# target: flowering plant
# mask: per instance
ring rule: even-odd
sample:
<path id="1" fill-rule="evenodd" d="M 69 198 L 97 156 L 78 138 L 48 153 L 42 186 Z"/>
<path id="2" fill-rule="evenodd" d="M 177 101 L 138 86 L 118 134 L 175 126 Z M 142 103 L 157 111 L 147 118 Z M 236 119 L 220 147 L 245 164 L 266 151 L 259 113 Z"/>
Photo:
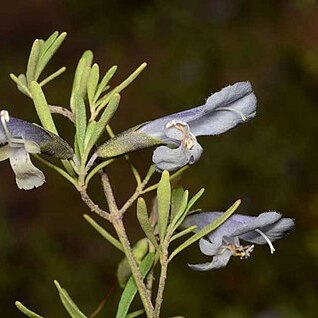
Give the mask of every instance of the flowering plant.
<path id="1" fill-rule="evenodd" d="M 255 244 L 268 244 L 272 254 L 275 250 L 272 242 L 283 237 L 294 225 L 294 221 L 276 212 L 266 212 L 256 216 L 233 214 L 240 204 L 240 199 L 224 212 L 198 212 L 192 208 L 203 194 L 204 188 L 190 198 L 188 190 L 172 186 L 172 181 L 200 158 L 203 150 L 197 140 L 198 136 L 221 134 L 253 118 L 256 113 L 256 98 L 249 82 L 240 82 L 226 87 L 210 96 L 203 105 L 137 125 L 117 135 L 111 129 L 110 122 L 118 107 L 122 90 L 134 80 L 145 67 L 145 62 L 118 86 L 113 87 L 109 84 L 116 71 L 116 66 L 110 68 L 102 78 L 99 67 L 93 60 L 92 51 L 86 51 L 80 59 L 75 73 L 69 107 L 55 106 L 48 104 L 43 87 L 65 71 L 64 66 L 46 78 L 40 80 L 42 72 L 65 38 L 66 34 L 55 32 L 46 40 L 34 40 L 25 74 L 10 75 L 20 91 L 33 101 L 41 126 L 11 116 L 10 110 L 1 110 L 0 115 L 0 161 L 9 159 L 19 189 L 29 190 L 42 186 L 45 181 L 44 173 L 33 165 L 31 156 L 40 161 L 58 173 L 74 186 L 91 212 L 106 220 L 113 226 L 117 237 L 113 236 L 88 215 L 84 215 L 86 221 L 111 244 L 123 253 L 124 259 L 119 263 L 117 275 L 119 283 L 123 290 L 116 314 L 116 318 L 137 317 L 144 313 L 148 317 L 156 318 L 160 316 L 169 263 L 184 249 L 197 242 L 203 254 L 214 257 L 211 262 L 188 266 L 195 270 L 219 269 L 227 265 L 231 256 L 239 256 L 242 260 L 250 257 Z M 136 182 L 136 190 L 123 205 L 119 206 L 114 195 L 109 175 L 112 163 L 121 158 L 127 159 Z M 143 178 L 130 159 L 129 152 L 156 146 L 147 174 Z M 134 202 L 138 202 L 136 216 L 145 235 L 137 242 L 131 243 L 128 237 L 129 226 L 124 224 L 124 217 Z M 64 116 L 74 127 L 74 142 L 71 147 L 59 134 L 53 118 L 55 114 Z M 101 209 L 92 199 L 88 192 L 91 179 L 99 175 L 108 210 Z M 55 282 L 62 302 L 69 315 L 74 318 L 88 317 L 79 308 L 60 284 Z M 143 307 L 136 312 L 129 313 L 131 303 L 138 292 Z M 150 211 L 142 195 L 154 191 L 156 203 Z M 26 316 L 38 318 L 42 317 L 17 301 L 16 305 Z M 160 181 L 148 186 L 157 170 L 160 175 Z M 153 284 L 157 266 L 160 268 L 158 284 Z M 183 242 L 172 249 L 171 242 L 181 238 Z M 253 244 L 241 246 L 240 239 Z M 50 161 L 49 156 L 60 160 Z"/>

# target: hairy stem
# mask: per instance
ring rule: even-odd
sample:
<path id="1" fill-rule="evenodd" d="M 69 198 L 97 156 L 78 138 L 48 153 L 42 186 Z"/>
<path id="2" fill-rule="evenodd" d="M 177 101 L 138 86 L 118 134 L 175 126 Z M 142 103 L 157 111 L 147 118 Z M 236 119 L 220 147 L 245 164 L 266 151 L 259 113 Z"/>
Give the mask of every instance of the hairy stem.
<path id="1" fill-rule="evenodd" d="M 107 212 L 102 209 L 96 204 L 94 203 L 87 193 L 85 188 L 78 188 L 78 190 L 84 203 L 89 207 L 91 211 L 96 213 L 102 217 L 103 218 L 109 221 L 111 220 L 110 215 L 111 214 Z"/>
<path id="2" fill-rule="evenodd" d="M 160 314 L 161 307 L 163 300 L 163 295 L 165 287 L 167 277 L 168 263 L 168 253 L 167 246 L 163 246 L 163 252 L 160 258 L 161 269 L 159 281 L 158 289 L 155 306 L 154 314 L 154 318 L 159 318 Z"/>
<path id="3" fill-rule="evenodd" d="M 126 202 L 121 208 L 119 211 L 119 212 L 122 216 L 130 207 L 135 201 L 143 192 L 145 187 L 149 181 L 155 170 L 154 171 L 154 166 L 150 166 L 150 167 L 146 176 L 140 184 L 138 184 L 136 189 L 135 192 Z"/>
<path id="4" fill-rule="evenodd" d="M 69 110 L 61 106 L 59 106 L 49 105 L 50 112 L 53 113 L 59 114 L 67 118 L 72 122 L 75 123 L 75 115 Z"/>
<path id="5" fill-rule="evenodd" d="M 154 309 L 145 284 L 142 277 L 140 270 L 133 254 L 129 240 L 122 219 L 122 215 L 118 209 L 113 193 L 110 182 L 106 173 L 101 174 L 102 183 L 106 199 L 108 203 L 111 216 L 111 221 L 115 229 L 119 239 L 122 245 L 133 275 L 138 291 L 146 312 L 148 318 L 152 318 L 153 316 Z"/>

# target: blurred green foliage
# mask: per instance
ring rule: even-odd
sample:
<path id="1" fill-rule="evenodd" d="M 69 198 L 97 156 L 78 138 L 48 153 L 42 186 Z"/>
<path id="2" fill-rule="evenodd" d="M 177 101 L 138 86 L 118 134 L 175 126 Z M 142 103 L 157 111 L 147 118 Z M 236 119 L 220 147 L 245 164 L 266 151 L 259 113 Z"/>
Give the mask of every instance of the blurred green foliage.
<path id="1" fill-rule="evenodd" d="M 9 72 L 20 73 L 24 71 L 30 46 L 35 37 L 46 37 L 55 30 L 67 31 L 70 36 L 47 70 L 48 75 L 62 65 L 72 65 L 54 84 L 47 84 L 46 94 L 50 102 L 62 105 L 68 103 L 74 69 L 82 52 L 88 48 L 93 50 L 97 61 L 104 71 L 114 64 L 121 66 L 114 80 L 119 82 L 135 67 L 146 60 L 149 68 L 123 94 L 120 108 L 113 121 L 113 128 L 118 132 L 134 125 L 165 114 L 201 104 L 210 93 L 236 81 L 251 80 L 259 101 L 257 117 L 247 124 L 220 136 L 199 140 L 205 150 L 199 162 L 184 174 L 183 183 L 193 194 L 204 185 L 206 192 L 200 202 L 203 210 L 222 210 L 239 197 L 243 202 L 238 212 L 255 215 L 263 211 L 274 209 L 296 219 L 296 227 L 289 237 L 276 244 L 277 252 L 270 256 L 266 247 L 256 249 L 251 260 L 243 261 L 234 258 L 225 269 L 217 272 L 197 273 L 188 269 L 186 263 L 197 262 L 202 258 L 196 246 L 179 255 L 170 269 L 163 313 L 193 317 L 317 317 L 316 293 L 318 286 L 318 226 L 317 121 L 318 73 L 317 2 L 313 0 L 271 1 L 218 0 L 134 1 L 114 0 L 98 1 L 37 1 L 3 2 L 0 35 L 1 84 L 0 88 L 1 108 L 8 108 L 13 115 L 33 122 L 36 117 L 30 102 L 18 92 L 9 78 Z M 81 216 L 88 211 L 80 201 L 77 193 L 57 175 L 47 170 L 47 185 L 31 192 L 18 191 L 7 161 L 0 164 L 1 184 L 0 213 L 0 306 L 3 317 L 23 317 L 13 306 L 16 299 L 22 300 L 25 305 L 47 317 L 66 317 L 52 280 L 59 279 L 85 312 L 93 312 L 104 299 L 105 305 L 97 317 L 114 317 L 120 293 L 115 274 L 120 255 L 88 226 Z M 127 182 L 129 171 L 124 161 L 115 165 L 110 175 L 121 203 L 128 197 L 134 186 L 134 180 Z M 136 241 L 141 235 L 133 208 L 128 217 L 131 238 Z M 150 162 L 151 151 L 143 151 L 131 157 L 138 158 L 137 165 L 143 168 L 142 162 Z M 58 118 L 59 131 L 67 140 L 72 127 L 66 126 L 63 118 Z M 96 193 L 96 199 L 102 199 L 100 193 Z"/>

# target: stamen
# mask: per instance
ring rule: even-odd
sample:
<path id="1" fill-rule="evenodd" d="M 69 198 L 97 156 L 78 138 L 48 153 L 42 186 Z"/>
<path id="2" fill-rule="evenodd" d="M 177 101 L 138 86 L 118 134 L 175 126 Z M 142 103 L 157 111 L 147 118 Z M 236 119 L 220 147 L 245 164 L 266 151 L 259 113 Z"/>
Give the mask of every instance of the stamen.
<path id="1" fill-rule="evenodd" d="M 190 150 L 194 147 L 196 139 L 194 135 L 190 132 L 186 123 L 180 121 L 174 120 L 173 120 L 166 124 L 166 128 L 170 128 L 173 127 L 182 132 L 182 139 L 181 143 L 188 149 Z"/>
<path id="2" fill-rule="evenodd" d="M 166 124 L 166 128 L 169 128 L 174 127 L 178 125 L 182 126 L 186 126 L 186 123 L 185 123 L 181 121 L 176 120 L 172 120 Z"/>
<path id="3" fill-rule="evenodd" d="M 7 126 L 7 121 L 8 123 L 10 119 L 8 111 L 4 110 L 1 110 L 0 115 L 1 123 L 4 130 L 5 135 L 10 146 L 11 146 L 11 135 Z"/>
<path id="4" fill-rule="evenodd" d="M 12 137 L 7 125 L 8 121 L 9 123 L 10 117 L 8 111 L 4 110 L 3 109 L 0 113 L 0 118 L 2 127 L 3 127 L 7 142 L 10 147 L 21 147 L 21 145 L 25 144 L 23 137 L 15 137 L 17 138 Z"/>
<path id="5" fill-rule="evenodd" d="M 257 231 L 266 241 L 270 248 L 271 255 L 272 254 L 275 252 L 275 249 L 272 243 L 269 239 L 261 230 L 257 229 L 254 231 Z"/>
<path id="6" fill-rule="evenodd" d="M 244 251 L 245 253 L 244 258 L 246 258 L 250 257 L 250 256 L 254 249 L 254 245 L 248 245 L 244 247 Z"/>
<path id="7" fill-rule="evenodd" d="M 247 120 L 247 117 L 241 112 L 235 109 L 229 107 L 225 108 L 222 107 L 218 108 L 215 110 L 231 111 L 236 113 L 241 116 L 242 120 L 245 121 Z"/>
<path id="8" fill-rule="evenodd" d="M 237 256 L 240 257 L 241 260 L 249 258 L 254 249 L 254 245 L 250 245 L 244 246 L 240 245 L 238 246 L 231 244 L 224 246 L 225 248 L 230 249 L 233 255 L 233 256 Z"/>

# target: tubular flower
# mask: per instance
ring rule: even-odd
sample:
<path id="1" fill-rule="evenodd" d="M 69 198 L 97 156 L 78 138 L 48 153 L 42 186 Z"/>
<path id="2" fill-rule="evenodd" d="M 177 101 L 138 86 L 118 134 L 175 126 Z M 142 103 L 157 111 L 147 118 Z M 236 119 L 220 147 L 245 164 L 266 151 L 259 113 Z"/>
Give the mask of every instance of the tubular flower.
<path id="1" fill-rule="evenodd" d="M 226 266 L 231 256 L 237 256 L 241 259 L 249 258 L 254 248 L 254 243 L 259 245 L 268 244 L 271 253 L 275 253 L 273 242 L 283 237 L 294 225 L 293 219 L 289 218 L 282 218 L 282 215 L 276 212 L 264 212 L 257 216 L 250 216 L 237 214 L 232 216 L 228 219 L 218 228 L 199 241 L 199 246 L 202 253 L 209 256 L 213 256 L 212 261 L 207 263 L 193 265 L 189 264 L 189 267 L 198 271 L 205 271 L 213 269 L 218 269 Z M 198 231 L 221 216 L 223 212 L 202 212 L 189 215 L 185 220 L 182 226 L 185 227 L 196 225 Z M 239 239 L 252 243 L 251 245 L 242 246 Z"/>
<path id="2" fill-rule="evenodd" d="M 135 127 L 120 134 L 109 140 L 97 150 L 96 155 L 103 158 L 107 158 L 121 155 L 128 152 L 147 147 L 165 144 L 156 148 L 153 154 L 153 161 L 156 165 L 157 170 L 175 170 L 187 164 L 193 164 L 199 159 L 203 150 L 196 138 L 197 136 L 221 134 L 254 117 L 256 113 L 256 98 L 249 82 L 240 82 L 224 88 L 220 91 L 213 94 L 209 97 L 204 105 L 154 120 Z"/>
<path id="3" fill-rule="evenodd" d="M 44 174 L 32 164 L 29 154 L 43 153 L 60 159 L 69 159 L 73 157 L 73 150 L 63 139 L 39 126 L 10 116 L 6 110 L 2 110 L 0 113 L 0 161 L 8 159 L 15 174 L 17 186 L 21 189 L 28 190 L 42 185 L 45 181 Z"/>

